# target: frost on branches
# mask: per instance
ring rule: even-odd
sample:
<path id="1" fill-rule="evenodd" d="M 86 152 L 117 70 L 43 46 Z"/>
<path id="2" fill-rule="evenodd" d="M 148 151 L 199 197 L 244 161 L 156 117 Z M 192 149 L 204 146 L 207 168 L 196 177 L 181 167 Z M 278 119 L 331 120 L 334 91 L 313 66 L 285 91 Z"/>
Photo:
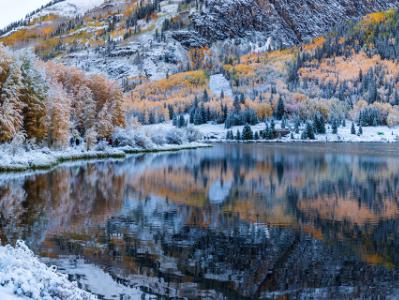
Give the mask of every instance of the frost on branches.
<path id="1" fill-rule="evenodd" d="M 48 267 L 39 261 L 22 241 L 18 241 L 15 248 L 9 245 L 0 247 L 0 299 L 55 299 L 86 300 L 97 299 L 97 297 L 89 293 L 78 288 L 77 284 L 68 280 L 66 275 L 58 273 L 55 268 Z"/>
<path id="2" fill-rule="evenodd" d="M 102 76 L 88 76 L 77 68 L 66 67 L 60 64 L 39 62 L 33 55 L 27 53 L 16 56 L 10 53 L 5 47 L 0 47 L 0 143 L 7 143 L 12 141 L 16 135 L 24 135 L 32 143 L 42 147 L 46 146 L 55 149 L 62 149 L 69 145 L 71 138 L 78 140 L 83 140 L 87 137 L 92 144 L 94 136 L 96 140 L 109 139 L 116 126 L 123 127 L 125 122 L 122 107 L 123 95 L 117 83 L 109 80 Z"/>

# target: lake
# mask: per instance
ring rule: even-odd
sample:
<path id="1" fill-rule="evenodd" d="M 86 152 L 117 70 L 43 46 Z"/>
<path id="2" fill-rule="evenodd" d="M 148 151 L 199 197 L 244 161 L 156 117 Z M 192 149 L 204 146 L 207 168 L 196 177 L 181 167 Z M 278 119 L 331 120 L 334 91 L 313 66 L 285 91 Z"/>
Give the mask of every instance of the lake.
<path id="1" fill-rule="evenodd" d="M 3 245 L 21 239 L 47 264 L 55 265 L 83 288 L 107 299 L 308 299 L 399 298 L 399 144 L 227 144 L 201 149 L 176 152 L 135 155 L 123 160 L 114 160 L 68 163 L 49 171 L 15 174 L 0 174 L 0 237 Z"/>

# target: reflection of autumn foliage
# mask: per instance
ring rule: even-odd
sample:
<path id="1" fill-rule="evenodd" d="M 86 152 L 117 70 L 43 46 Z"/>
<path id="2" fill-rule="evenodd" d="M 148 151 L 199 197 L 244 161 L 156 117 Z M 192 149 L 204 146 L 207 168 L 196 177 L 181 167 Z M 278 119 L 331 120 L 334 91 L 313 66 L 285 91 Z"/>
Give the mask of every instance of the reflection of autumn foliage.
<path id="1" fill-rule="evenodd" d="M 60 168 L 47 174 L 37 175 L 22 182 L 13 182 L 13 195 L 6 190 L 0 194 L 0 203 L 3 214 L 11 209 L 14 213 L 6 218 L 7 222 L 16 220 L 19 226 L 23 225 L 33 229 L 36 226 L 42 227 L 44 236 L 62 232 L 85 232 L 87 224 L 102 224 L 116 211 L 121 208 L 124 192 L 124 175 L 109 176 L 113 169 L 112 165 L 97 169 L 89 164 L 86 168 Z M 25 238 L 30 239 L 30 232 L 24 232 Z M 8 239 L 14 239 L 16 236 L 9 236 L 10 232 L 6 233 Z"/>
<path id="2" fill-rule="evenodd" d="M 206 230 L 227 226 L 227 217 L 243 224 L 258 224 L 304 232 L 328 243 L 335 243 L 340 240 L 347 244 L 367 263 L 388 266 L 397 264 L 391 253 L 393 248 L 385 240 L 393 232 L 384 230 L 384 224 L 395 222 L 398 215 L 397 190 L 397 173 L 398 163 L 395 157 L 369 157 L 354 153 L 349 156 L 326 151 L 322 146 L 316 145 L 311 148 L 293 150 L 284 145 L 228 146 L 221 152 L 203 154 L 196 152 L 190 155 L 168 154 L 140 157 L 119 165 L 100 163 L 79 167 L 63 168 L 13 183 L 12 192 L 9 185 L 1 190 L 0 206 L 10 217 L 13 213 L 19 217 L 14 228 L 2 226 L 2 235 L 11 240 L 22 233 L 32 239 L 40 233 L 44 240 L 43 253 L 50 253 L 62 245 L 62 251 L 82 254 L 94 261 L 109 260 L 110 253 L 122 256 L 127 268 L 137 273 L 135 256 L 126 255 L 126 249 L 134 249 L 140 253 L 145 253 L 145 249 L 151 249 L 150 253 L 158 253 L 159 237 L 149 238 L 136 228 L 149 227 L 166 233 L 172 223 L 175 231 L 183 225 Z M 209 194 L 215 182 L 230 183 L 226 196 L 217 203 L 210 202 Z M 119 213 L 125 200 L 133 204 L 130 212 Z M 368 243 L 377 237 L 381 249 Z M 160 258 L 149 254 L 145 259 L 155 262 Z M 21 231 L 23 223 L 29 230 Z"/>
<path id="3" fill-rule="evenodd" d="M 360 225 L 371 224 L 375 224 L 382 220 L 387 220 L 396 218 L 399 212 L 397 203 L 393 202 L 393 199 L 386 199 L 382 200 L 382 207 L 377 211 L 373 211 L 373 209 L 364 205 L 360 202 L 358 200 L 344 197 L 323 196 L 323 198 L 309 199 L 305 199 L 299 202 L 298 208 L 302 211 L 309 217 L 333 220 L 339 222 L 347 222 Z"/>

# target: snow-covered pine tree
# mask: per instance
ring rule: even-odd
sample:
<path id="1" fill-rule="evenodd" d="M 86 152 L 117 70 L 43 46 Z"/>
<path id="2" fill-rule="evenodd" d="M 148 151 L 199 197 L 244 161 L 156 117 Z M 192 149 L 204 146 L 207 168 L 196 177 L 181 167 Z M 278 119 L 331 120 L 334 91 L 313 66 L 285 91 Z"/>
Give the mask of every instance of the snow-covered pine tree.
<path id="1" fill-rule="evenodd" d="M 32 57 L 27 56 L 22 58 L 21 70 L 22 74 L 22 87 L 20 91 L 20 100 L 24 103 L 23 116 L 24 119 L 23 126 L 28 138 L 37 141 L 41 141 L 45 140 L 47 134 L 46 121 L 47 113 L 45 99 L 46 99 L 47 87 L 44 76 L 38 71 L 36 66 L 34 66 L 36 60 Z"/>
<path id="2" fill-rule="evenodd" d="M 69 95 L 63 89 L 61 84 L 57 82 L 51 81 L 49 85 L 49 90 L 47 98 L 47 124 L 48 132 L 47 137 L 49 146 L 59 149 L 65 147 L 68 143 L 70 135 L 70 130 L 71 100 Z"/>
<path id="3" fill-rule="evenodd" d="M 103 107 L 98 114 L 96 126 L 96 130 L 98 134 L 98 136 L 102 139 L 107 139 L 111 136 L 113 128 L 112 119 L 112 114 L 110 113 L 111 107 L 110 109 L 111 104 L 110 103 L 106 103 Z"/>
<path id="4" fill-rule="evenodd" d="M 22 112 L 25 105 L 20 100 L 20 93 L 22 85 L 22 78 L 19 65 L 15 62 L 11 62 L 7 69 L 3 71 L 6 78 L 0 89 L 0 143 L 12 140 L 15 134 L 22 130 L 23 126 L 23 116 Z"/>

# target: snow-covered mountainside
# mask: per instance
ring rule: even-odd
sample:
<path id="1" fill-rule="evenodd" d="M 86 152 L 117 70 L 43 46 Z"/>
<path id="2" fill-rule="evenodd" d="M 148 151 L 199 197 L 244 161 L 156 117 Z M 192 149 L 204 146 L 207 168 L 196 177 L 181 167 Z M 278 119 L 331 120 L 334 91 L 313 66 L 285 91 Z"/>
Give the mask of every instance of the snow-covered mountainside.
<path id="1" fill-rule="evenodd" d="M 386 10 L 391 7 L 399 7 L 399 0 L 356 1 L 352 0 L 282 0 L 159 0 L 131 1 L 107 0 L 54 0 L 52 2 L 32 14 L 25 20 L 14 24 L 0 33 L 2 42 L 8 46 L 18 49 L 32 47 L 37 54 L 45 59 L 54 59 L 68 65 L 78 66 L 91 73 L 104 73 L 115 79 L 119 79 L 128 90 L 145 79 L 155 80 L 192 68 L 198 55 L 193 49 L 209 49 L 212 62 L 225 59 L 228 54 L 242 55 L 251 52 L 269 50 L 301 43 L 328 32 L 332 27 L 347 20 L 358 18 L 370 12 Z"/>
<path id="2" fill-rule="evenodd" d="M 65 0 L 63 1 L 57 2 L 53 5 L 51 5 L 42 9 L 37 13 L 33 17 L 45 16 L 50 14 L 54 14 L 62 16 L 73 17 L 83 14 L 94 8 L 99 6 L 104 3 L 104 0 Z"/>

